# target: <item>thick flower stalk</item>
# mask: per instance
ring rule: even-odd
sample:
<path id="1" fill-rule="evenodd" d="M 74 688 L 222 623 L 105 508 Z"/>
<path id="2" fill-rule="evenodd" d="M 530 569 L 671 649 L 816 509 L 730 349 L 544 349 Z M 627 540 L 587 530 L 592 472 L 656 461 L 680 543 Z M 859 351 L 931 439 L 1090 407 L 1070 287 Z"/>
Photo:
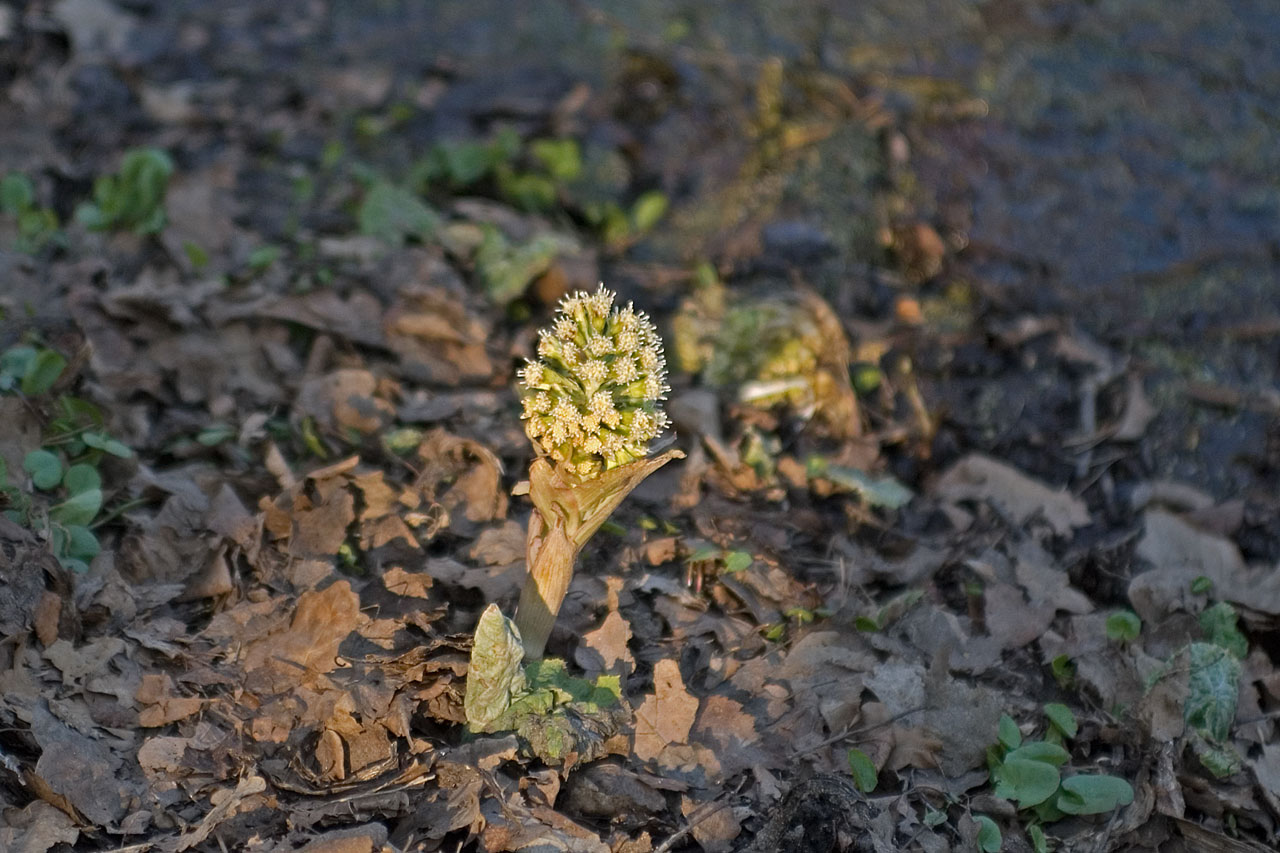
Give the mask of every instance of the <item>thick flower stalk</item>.
<path id="1" fill-rule="evenodd" d="M 540 659 L 571 578 L 577 553 L 623 499 L 651 472 L 683 454 L 675 450 L 648 458 L 649 445 L 670 423 L 659 405 L 668 390 L 661 341 L 651 320 L 631 306 L 614 307 L 614 295 L 602 286 L 593 295 L 581 291 L 565 299 L 552 326 L 540 334 L 536 361 L 529 361 L 521 372 L 525 429 L 539 454 L 530 467 L 529 492 L 534 508 L 527 535 L 528 573 L 515 620 L 527 658 Z"/>
<path id="2" fill-rule="evenodd" d="M 669 389 L 665 382 L 666 367 L 658 332 L 645 314 L 635 311 L 630 304 L 623 308 L 613 308 L 614 295 L 601 285 L 595 294 L 580 292 L 566 298 L 552 327 L 541 332 L 537 350 L 539 359 L 528 362 L 521 372 L 524 421 L 527 434 L 544 455 L 566 466 L 568 471 L 583 480 L 647 456 L 649 443 L 668 426 L 668 418 L 658 405 Z"/>

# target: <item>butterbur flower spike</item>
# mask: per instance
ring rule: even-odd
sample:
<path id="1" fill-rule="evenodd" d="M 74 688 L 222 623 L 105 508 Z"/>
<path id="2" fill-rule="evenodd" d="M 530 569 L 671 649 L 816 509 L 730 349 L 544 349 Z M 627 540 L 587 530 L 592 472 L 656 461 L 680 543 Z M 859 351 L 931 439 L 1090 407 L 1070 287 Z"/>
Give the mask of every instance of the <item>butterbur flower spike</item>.
<path id="1" fill-rule="evenodd" d="M 674 449 L 649 458 L 649 445 L 670 423 L 660 404 L 668 390 L 662 343 L 651 320 L 631 306 L 615 307 L 614 294 L 602 286 L 593 294 L 578 292 L 564 299 L 552 325 L 540 333 L 536 360 L 529 361 L 521 371 L 521 392 L 526 433 L 540 454 L 530 467 L 529 493 L 534 505 L 527 536 L 528 575 L 515 620 L 528 658 L 540 658 L 569 583 L 577 553 L 619 503 L 650 473 L 683 453 Z"/>
<path id="2" fill-rule="evenodd" d="M 538 359 L 527 363 L 521 372 L 523 411 L 527 434 L 542 454 L 563 466 L 566 473 L 584 480 L 645 457 L 650 443 L 669 425 L 660 405 L 668 389 L 661 341 L 651 320 L 630 306 L 614 308 L 614 294 L 601 286 L 593 295 L 581 291 L 564 299 L 553 325 L 541 332 L 537 349 Z"/>

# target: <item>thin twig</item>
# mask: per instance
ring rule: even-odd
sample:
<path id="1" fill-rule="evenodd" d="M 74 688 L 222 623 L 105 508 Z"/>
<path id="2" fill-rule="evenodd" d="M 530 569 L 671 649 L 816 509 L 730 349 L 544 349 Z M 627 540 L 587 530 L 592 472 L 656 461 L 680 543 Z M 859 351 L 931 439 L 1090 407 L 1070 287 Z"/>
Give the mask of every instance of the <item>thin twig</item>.
<path id="1" fill-rule="evenodd" d="M 692 812 L 685 827 L 669 837 L 660 845 L 653 849 L 653 853 L 669 853 L 673 846 L 685 837 L 698 825 L 711 816 L 729 806 L 728 799 L 718 802 L 714 800 L 700 806 Z"/>

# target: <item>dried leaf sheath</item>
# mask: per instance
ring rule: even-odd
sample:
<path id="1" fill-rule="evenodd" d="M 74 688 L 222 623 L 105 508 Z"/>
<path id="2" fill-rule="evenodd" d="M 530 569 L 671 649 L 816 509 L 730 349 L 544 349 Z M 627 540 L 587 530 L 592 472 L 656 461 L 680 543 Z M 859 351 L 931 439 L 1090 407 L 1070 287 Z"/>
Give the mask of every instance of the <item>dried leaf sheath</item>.
<path id="1" fill-rule="evenodd" d="M 544 458 L 535 459 L 530 468 L 530 497 L 534 504 L 527 540 L 529 575 L 523 590 L 516 616 L 527 658 L 540 658 L 571 579 L 573 566 L 579 551 L 628 494 L 649 475 L 673 459 L 684 457 L 680 450 L 669 450 L 654 458 L 640 460 L 609 470 L 591 480 L 570 482 Z"/>

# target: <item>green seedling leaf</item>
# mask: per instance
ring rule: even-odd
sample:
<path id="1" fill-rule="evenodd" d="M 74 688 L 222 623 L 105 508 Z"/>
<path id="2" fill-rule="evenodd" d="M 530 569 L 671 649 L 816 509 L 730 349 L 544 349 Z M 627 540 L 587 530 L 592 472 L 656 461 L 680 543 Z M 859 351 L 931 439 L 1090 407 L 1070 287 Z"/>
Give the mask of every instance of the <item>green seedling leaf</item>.
<path id="1" fill-rule="evenodd" d="M 54 521 L 66 525 L 89 525 L 100 509 L 102 504 L 102 493 L 100 489 L 90 489 L 72 496 L 65 501 L 51 508 L 50 516 Z"/>
<path id="2" fill-rule="evenodd" d="M 1059 745 L 1044 741 L 1029 741 L 1006 755 L 1005 761 L 1012 759 L 1043 762 L 1055 766 L 1060 766 L 1066 763 L 1070 757 L 1069 753 Z"/>
<path id="3" fill-rule="evenodd" d="M 873 617 L 862 615 L 855 617 L 854 626 L 856 630 L 867 633 L 873 633 L 879 631 L 881 626 Z"/>
<path id="4" fill-rule="evenodd" d="M 1133 789 L 1126 780 L 1107 775 L 1081 774 L 1062 780 L 1060 793 L 1056 804 L 1059 809 L 1068 814 L 1081 815 L 1106 813 L 1118 807 L 1130 804 L 1134 798 Z"/>
<path id="5" fill-rule="evenodd" d="M 282 254 L 282 248 L 272 245 L 265 245 L 254 249 L 247 258 L 247 263 L 250 268 L 255 271 L 261 271 L 271 266 Z"/>
<path id="6" fill-rule="evenodd" d="M 1060 654 L 1053 659 L 1051 663 L 1051 672 L 1055 680 L 1061 687 L 1068 687 L 1074 679 L 1075 675 L 1075 666 L 1070 657 L 1064 654 Z"/>
<path id="7" fill-rule="evenodd" d="M 0 182 L 0 211 L 16 216 L 32 207 L 35 200 L 35 189 L 30 179 L 22 173 L 10 172 Z"/>
<path id="8" fill-rule="evenodd" d="M 56 487 L 62 479 L 63 475 L 62 461 L 58 456 L 46 450 L 40 449 L 29 452 L 23 459 L 23 468 L 30 474 L 33 484 L 38 488 L 47 490 Z"/>
<path id="9" fill-rule="evenodd" d="M 131 458 L 133 454 L 132 450 L 121 442 L 102 433 L 87 431 L 81 435 L 81 439 L 87 446 L 120 458 Z"/>
<path id="10" fill-rule="evenodd" d="M 998 723 L 998 741 L 1008 750 L 1018 749 L 1022 742 L 1022 736 L 1019 728 L 1014 720 L 1008 714 L 1002 714 Z"/>
<path id="11" fill-rule="evenodd" d="M 1201 575 L 1193 579 L 1190 585 L 1190 589 L 1192 593 L 1197 595 L 1210 593 L 1213 587 L 1213 583 L 1211 579 L 1206 576 Z"/>
<path id="12" fill-rule="evenodd" d="M 1139 636 L 1141 629 L 1141 622 L 1138 616 L 1131 611 L 1119 611 L 1108 616 L 1105 623 L 1105 629 L 1108 639 L 1117 642 L 1129 642 L 1134 640 Z"/>
<path id="13" fill-rule="evenodd" d="M 1003 845 L 1002 835 L 999 828 L 991 818 L 985 815 L 974 814 L 973 818 L 979 827 L 977 838 L 978 849 L 984 853 L 1000 853 Z"/>
<path id="14" fill-rule="evenodd" d="M 581 175 L 583 167 L 580 146 L 575 139 L 542 139 L 533 141 L 530 145 L 530 152 L 551 178 L 562 183 L 574 181 Z"/>
<path id="15" fill-rule="evenodd" d="M 809 466 L 811 476 L 818 476 L 829 480 L 834 484 L 858 495 L 869 505 L 895 509 L 901 508 L 913 499 L 914 493 L 891 476 L 881 477 L 874 477 L 858 469 L 846 466 L 832 465 L 816 456 L 817 464 L 811 458 Z"/>
<path id="16" fill-rule="evenodd" d="M 743 571 L 750 567 L 753 563 L 753 559 L 750 553 L 745 551 L 736 550 L 728 552 L 724 555 L 724 571 L 731 573 L 735 573 Z"/>
<path id="17" fill-rule="evenodd" d="M 549 209 L 555 205 L 557 198 L 556 185 L 551 179 L 543 175 L 529 172 L 514 172 L 505 168 L 498 171 L 499 188 L 504 196 L 517 206 L 528 211 L 539 211 Z"/>
<path id="18" fill-rule="evenodd" d="M 0 355 L 0 391 L 7 391 L 12 389 L 28 371 L 30 365 L 36 356 L 36 350 L 31 346 L 18 345 L 10 348 Z"/>
<path id="19" fill-rule="evenodd" d="M 51 349 L 39 349 L 28 365 L 22 377 L 21 389 L 24 394 L 33 395 L 42 394 L 51 389 L 57 381 L 66 367 L 67 361 L 62 355 Z"/>
<path id="20" fill-rule="evenodd" d="M 1034 806 L 1047 800 L 1058 790 L 1060 775 L 1056 766 L 1042 761 L 1006 757 L 1003 763 L 992 773 L 996 796 L 1016 801 L 1020 807 Z"/>
<path id="21" fill-rule="evenodd" d="M 947 822 L 947 815 L 945 811 L 926 806 L 926 811 L 923 819 L 923 823 L 930 828 L 935 828 Z"/>
<path id="22" fill-rule="evenodd" d="M 661 219 L 665 214 L 669 206 L 669 202 L 666 195 L 660 191 L 654 190 L 642 194 L 633 205 L 631 212 L 631 226 L 637 234 L 644 234 L 651 230 Z"/>
<path id="23" fill-rule="evenodd" d="M 1063 735 L 1068 738 L 1073 738 L 1077 735 L 1078 727 L 1074 715 L 1068 707 L 1060 703 L 1049 703 L 1044 706 L 1044 711 L 1052 726 L 1056 728 Z"/>
<path id="24" fill-rule="evenodd" d="M 409 190 L 386 181 L 377 181 L 367 190 L 357 215 L 360 230 L 363 234 L 376 237 L 394 245 L 400 245 L 410 238 L 422 240 L 434 232 L 440 223 L 440 217 L 434 210 Z"/>
<path id="25" fill-rule="evenodd" d="M 491 146 L 476 142 L 450 142 L 439 145 L 432 153 L 438 159 L 440 170 L 450 185 L 456 188 L 464 188 L 477 182 L 486 176 L 499 160 Z"/>
<path id="26" fill-rule="evenodd" d="M 1049 849 L 1048 841 L 1041 827 L 1033 824 L 1027 828 L 1027 833 L 1033 847 L 1034 853 L 1048 853 Z"/>
<path id="27" fill-rule="evenodd" d="M 857 789 L 864 793 L 869 793 L 875 789 L 878 779 L 878 774 L 872 761 L 862 750 L 855 748 L 849 748 L 847 758 Z"/>
<path id="28" fill-rule="evenodd" d="M 197 434 L 196 441 L 200 444 L 207 447 L 214 447 L 236 436 L 236 430 L 233 426 L 223 423 L 215 423 L 207 426 Z"/>
<path id="29" fill-rule="evenodd" d="M 210 256 L 204 248 L 192 241 L 188 240 L 182 242 L 182 250 L 186 257 L 192 268 L 198 271 L 203 270 L 208 264 L 210 260 Z"/>
<path id="30" fill-rule="evenodd" d="M 482 614 L 475 632 L 464 700 L 464 708 L 468 725 L 474 731 L 487 731 L 487 727 L 507 712 L 513 700 L 525 691 L 526 681 L 522 665 L 524 653 L 519 632 L 514 623 L 503 615 L 496 604 L 490 604 Z"/>
<path id="31" fill-rule="evenodd" d="M 397 455 L 405 455 L 417 449 L 423 438 L 423 431 L 417 428 L 409 427 L 402 427 L 383 434 L 382 439 L 383 446 L 390 452 Z"/>
<path id="32" fill-rule="evenodd" d="M 1199 621 L 1208 641 L 1226 649 L 1236 657 L 1242 660 L 1248 655 L 1248 642 L 1237 626 L 1238 617 L 1235 608 L 1227 602 L 1218 602 L 1201 613 Z"/>
<path id="33" fill-rule="evenodd" d="M 1217 778 L 1222 779 L 1241 771 L 1242 763 L 1239 755 L 1231 744 L 1218 745 L 1207 740 L 1197 731 L 1193 730 L 1190 734 L 1190 739 L 1193 751 L 1204 767 Z"/>
<path id="34" fill-rule="evenodd" d="M 711 544 L 703 543 L 694 548 L 685 558 L 685 562 L 689 564 L 707 562 L 719 559 L 723 553 L 721 549 Z"/>
<path id="35" fill-rule="evenodd" d="M 71 524 L 65 527 L 67 539 L 65 553 L 70 558 L 89 562 L 100 552 L 100 544 L 94 533 L 87 526 Z"/>
<path id="36" fill-rule="evenodd" d="M 74 495 L 93 489 L 100 489 L 102 484 L 100 475 L 96 468 L 88 464 L 80 463 L 68 468 L 62 480 L 69 494 Z"/>
<path id="37" fill-rule="evenodd" d="M 131 229 L 140 234 L 151 234 L 161 231 L 166 223 L 163 203 L 169 181 L 174 171 L 174 164 L 166 152 L 153 148 L 134 149 L 125 155 L 119 173 L 101 177 L 95 182 L 93 202 L 81 205 L 76 212 L 76 219 L 91 230 L 104 230 L 114 228 Z"/>
<path id="38" fill-rule="evenodd" d="M 476 270 L 489 296 L 500 305 L 505 305 L 520 296 L 534 279 L 546 272 L 559 254 L 576 252 L 577 247 L 570 239 L 557 234 L 543 234 L 523 244 L 513 246 L 497 229 L 485 226 L 483 238 L 475 254 Z"/>

